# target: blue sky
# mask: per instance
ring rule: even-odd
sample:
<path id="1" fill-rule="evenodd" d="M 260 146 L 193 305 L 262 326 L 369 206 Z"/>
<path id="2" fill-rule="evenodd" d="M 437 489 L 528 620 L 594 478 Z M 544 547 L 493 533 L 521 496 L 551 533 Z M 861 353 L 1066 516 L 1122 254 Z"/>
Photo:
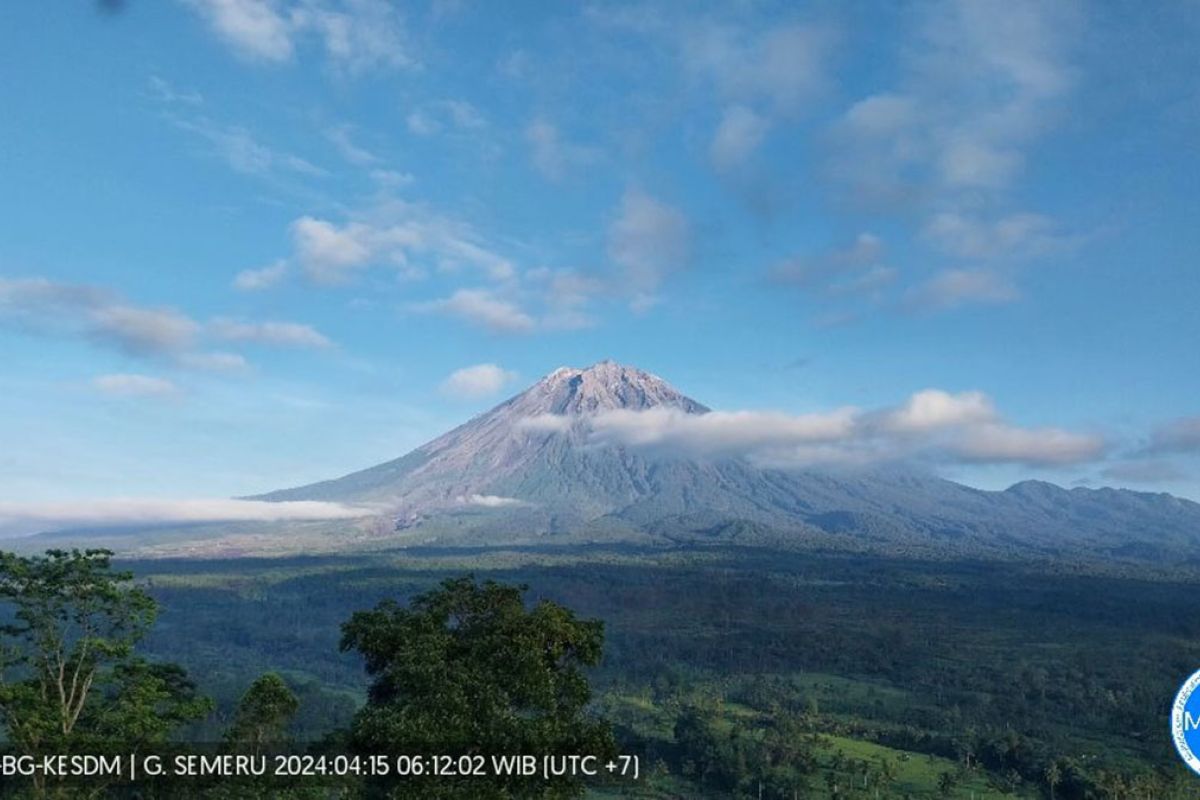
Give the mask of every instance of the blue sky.
<path id="1" fill-rule="evenodd" d="M 397 456 L 557 368 L 611 358 L 651 370 L 714 409 L 780 412 L 753 419 L 793 421 L 853 407 L 859 420 L 910 412 L 945 413 L 937 446 L 914 448 L 946 475 L 988 488 L 1035 476 L 1068 485 L 1117 485 L 1200 497 L 1198 130 L 1200 13 L 1194 4 L 964 2 L 635 4 L 345 0 L 130 0 L 99 5 L 10 2 L 0 5 L 0 187 L 0 504 L 51 503 L 107 498 L 228 497 L 321 479 Z M 979 447 L 947 447 L 956 431 Z"/>

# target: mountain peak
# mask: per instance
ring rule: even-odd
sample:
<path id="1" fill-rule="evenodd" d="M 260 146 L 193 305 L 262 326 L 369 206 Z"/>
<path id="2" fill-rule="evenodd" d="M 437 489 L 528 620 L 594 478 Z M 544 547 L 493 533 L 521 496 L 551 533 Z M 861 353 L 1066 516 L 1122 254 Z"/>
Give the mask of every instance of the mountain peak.
<path id="1" fill-rule="evenodd" d="M 707 408 L 682 394 L 656 375 L 606 359 L 585 368 L 561 367 L 548 374 L 528 390 L 510 401 L 517 411 L 525 415 L 552 414 L 559 415 L 595 413 L 611 410 L 643 410 L 656 407 L 676 408 L 689 413 L 705 413 Z"/>

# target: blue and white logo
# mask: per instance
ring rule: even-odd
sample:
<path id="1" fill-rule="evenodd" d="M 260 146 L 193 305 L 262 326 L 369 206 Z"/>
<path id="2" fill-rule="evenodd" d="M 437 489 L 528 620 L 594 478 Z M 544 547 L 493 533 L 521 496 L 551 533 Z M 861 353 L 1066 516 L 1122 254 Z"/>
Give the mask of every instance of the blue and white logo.
<path id="1" fill-rule="evenodd" d="M 1180 756 L 1193 771 L 1200 774 L 1200 690 L 1200 670 L 1190 676 L 1179 689 L 1172 707 L 1171 722 L 1172 739 Z"/>

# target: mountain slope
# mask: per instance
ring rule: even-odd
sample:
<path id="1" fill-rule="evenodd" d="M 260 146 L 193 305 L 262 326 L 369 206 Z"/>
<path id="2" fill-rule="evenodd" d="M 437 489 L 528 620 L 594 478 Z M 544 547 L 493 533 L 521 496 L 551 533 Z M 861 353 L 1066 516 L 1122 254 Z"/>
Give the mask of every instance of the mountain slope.
<path id="1" fill-rule="evenodd" d="M 322 500 L 371 505 L 397 521 L 397 529 L 430 531 L 430 539 L 486 544 L 556 535 L 594 540 L 640 536 L 664 540 L 758 539 L 858 546 L 946 547 L 962 551 L 1018 551 L 1035 554 L 1082 552 L 1139 559 L 1186 558 L 1200 555 L 1200 505 L 1166 495 L 1107 489 L 1066 489 L 1040 482 L 1023 482 L 1001 492 L 982 491 L 920 472 L 896 468 L 842 472 L 765 469 L 742 459 L 700 460 L 595 443 L 589 436 L 589 417 L 606 411 L 669 408 L 688 414 L 705 414 L 708 409 L 647 372 L 605 361 L 585 369 L 559 368 L 524 392 L 400 458 L 340 478 L 259 496 L 263 500 Z"/>
<path id="2" fill-rule="evenodd" d="M 673 389 L 661 379 L 646 372 L 605 361 L 584 370 L 561 367 L 524 392 L 400 458 L 336 479 L 250 498 L 272 501 L 311 499 L 376 504 L 393 509 L 420 512 L 457 504 L 473 495 L 497 495 L 503 486 L 515 498 L 533 502 L 555 485 L 563 500 L 609 494 L 633 499 L 639 489 L 631 484 L 624 453 L 604 452 L 587 446 L 585 429 L 577 424 L 589 415 L 618 409 L 639 410 L 668 406 L 689 413 L 706 413 L 708 409 Z"/>

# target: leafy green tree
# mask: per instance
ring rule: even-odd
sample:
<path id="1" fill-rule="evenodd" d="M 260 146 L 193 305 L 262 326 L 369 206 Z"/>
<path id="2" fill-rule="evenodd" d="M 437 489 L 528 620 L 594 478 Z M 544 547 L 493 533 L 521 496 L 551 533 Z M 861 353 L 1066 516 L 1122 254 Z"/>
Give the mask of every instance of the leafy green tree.
<path id="1" fill-rule="evenodd" d="M 155 620 L 158 604 L 132 582 L 132 573 L 112 571 L 111 552 L 104 550 L 48 550 L 44 556 L 24 557 L 0 551 L 0 603 L 5 624 L 0 625 L 0 714 L 9 744 L 24 754 L 96 751 L 115 746 L 126 752 L 164 741 L 175 727 L 204 716 L 211 707 L 178 665 L 149 663 L 134 655 L 134 647 Z M 34 794 L 43 797 L 49 790 L 43 778 L 34 778 Z"/>
<path id="2" fill-rule="evenodd" d="M 282 743 L 286 739 L 288 727 L 300 707 L 297 697 L 277 673 L 269 672 L 262 675 L 253 682 L 241 699 L 232 723 L 225 736 L 226 743 L 240 747 L 241 752 L 260 754 L 266 746 Z"/>
<path id="3" fill-rule="evenodd" d="M 104 744 L 119 746 L 121 753 L 134 753 L 168 740 L 172 733 L 181 727 L 204 717 L 212 710 L 213 705 L 210 699 L 199 694 L 196 686 L 181 666 L 169 663 L 151 663 L 136 657 L 113 667 L 110 681 L 104 685 L 95 702 L 87 706 L 76 731 L 80 744 L 86 744 L 93 750 Z"/>
<path id="4" fill-rule="evenodd" d="M 444 581 L 439 588 L 414 598 L 408 608 L 386 600 L 370 611 L 358 611 L 343 626 L 342 649 L 360 652 L 371 680 L 367 705 L 357 714 L 350 729 L 350 745 L 365 753 L 415 753 L 484 756 L 512 754 L 610 756 L 615 747 L 610 726 L 587 712 L 592 692 L 582 669 L 599 663 L 603 640 L 602 621 L 578 619 L 571 610 L 545 599 L 528 609 L 522 597 L 526 588 L 466 577 Z M 572 776 L 548 782 L 498 775 L 489 769 L 487 775 L 458 780 L 400 780 L 373 784 L 368 791 L 394 797 L 572 797 L 583 791 L 580 782 Z"/>
<path id="5" fill-rule="evenodd" d="M 938 790 L 943 797 L 950 797 L 957 785 L 957 781 L 952 773 L 944 771 L 939 774 L 938 781 Z"/>
<path id="6" fill-rule="evenodd" d="M 1062 782 L 1062 771 L 1057 761 L 1053 761 L 1044 770 L 1043 777 L 1049 791 L 1050 800 L 1055 800 L 1055 788 Z"/>
<path id="7" fill-rule="evenodd" d="M 111 670 L 131 657 L 133 646 L 153 622 L 156 613 L 155 602 L 140 589 L 128 586 L 131 574 L 111 572 L 109 551 L 48 550 L 44 557 L 24 557 L 0 552 L 0 600 L 15 607 L 14 621 L 0 628 L 3 644 L 0 703 L 10 741 L 28 751 L 57 746 L 71 738 L 97 683 L 112 675 Z"/>
<path id="8" fill-rule="evenodd" d="M 255 679 L 242 696 L 224 738 L 225 749 L 236 754 L 271 758 L 270 748 L 280 748 L 289 742 L 289 731 L 300 705 L 298 697 L 277 673 L 267 672 Z M 285 775 L 276 775 L 269 772 L 262 776 L 243 776 L 219 781 L 205 792 L 206 800 L 321 800 L 336 796 L 345 796 L 337 780 L 295 779 Z"/>

